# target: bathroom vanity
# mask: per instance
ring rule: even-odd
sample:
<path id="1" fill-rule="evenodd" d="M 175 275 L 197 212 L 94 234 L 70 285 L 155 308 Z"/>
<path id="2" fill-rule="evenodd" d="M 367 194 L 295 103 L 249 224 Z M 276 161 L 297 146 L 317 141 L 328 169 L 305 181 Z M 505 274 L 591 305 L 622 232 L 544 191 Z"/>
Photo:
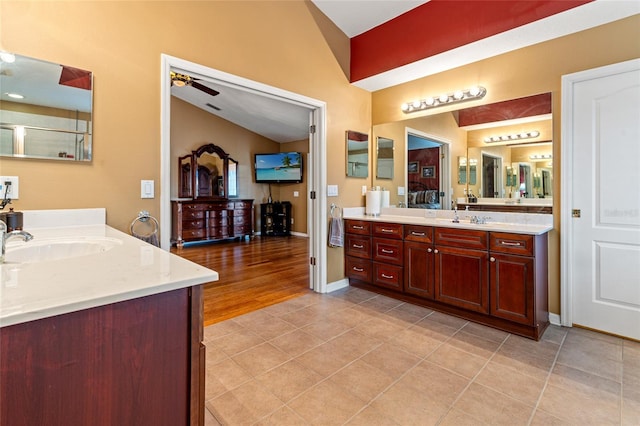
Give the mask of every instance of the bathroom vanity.
<path id="1" fill-rule="evenodd" d="M 451 217 L 437 216 L 432 212 L 428 218 L 421 212 L 413 212 L 409 215 L 390 213 L 375 217 L 345 213 L 345 275 L 349 278 L 350 284 L 405 301 L 424 306 L 537 340 L 541 338 L 548 324 L 548 259 L 547 254 L 549 223 L 532 224 L 509 222 L 475 224 L 464 218 L 454 224 Z"/>
<path id="2" fill-rule="evenodd" d="M 104 224 L 104 210 L 92 208 L 88 216 L 75 216 L 75 211 L 35 213 L 30 227 L 30 212 L 25 212 L 25 228 L 35 236 L 31 242 L 11 242 L 7 250 L 7 260 L 0 267 L 1 280 L 0 285 L 0 425 L 66 424 L 143 424 L 192 425 L 203 424 L 205 348 L 203 344 L 202 284 L 219 279 L 217 273 L 136 239 Z M 61 226 L 40 228 L 42 217 L 48 217 Z"/>

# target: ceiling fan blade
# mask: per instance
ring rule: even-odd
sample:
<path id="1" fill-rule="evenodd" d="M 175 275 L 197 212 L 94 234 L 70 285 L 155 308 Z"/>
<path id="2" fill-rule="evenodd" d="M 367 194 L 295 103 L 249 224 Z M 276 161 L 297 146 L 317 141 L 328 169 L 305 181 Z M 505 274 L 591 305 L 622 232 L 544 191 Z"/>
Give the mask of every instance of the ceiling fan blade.
<path id="1" fill-rule="evenodd" d="M 195 81 L 191 81 L 191 86 L 208 94 L 211 96 L 215 96 L 219 94 L 219 92 L 204 85 Z"/>

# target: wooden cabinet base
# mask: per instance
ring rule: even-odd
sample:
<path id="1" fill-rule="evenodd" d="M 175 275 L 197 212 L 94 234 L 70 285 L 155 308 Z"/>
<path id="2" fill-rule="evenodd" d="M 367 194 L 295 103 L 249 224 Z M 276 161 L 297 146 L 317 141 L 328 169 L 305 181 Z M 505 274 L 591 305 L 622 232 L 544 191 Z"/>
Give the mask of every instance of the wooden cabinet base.
<path id="1" fill-rule="evenodd" d="M 516 323 L 480 313 L 471 311 L 446 304 L 433 300 L 413 296 L 409 294 L 389 290 L 357 280 L 350 279 L 351 286 L 367 290 L 409 303 L 433 309 L 445 313 L 495 328 L 514 334 L 538 340 L 539 340 L 550 323 L 547 321 L 542 322 L 532 327 Z"/>
<path id="2" fill-rule="evenodd" d="M 192 425 L 203 424 L 204 402 L 204 354 L 202 342 L 202 303 L 201 286 L 173 291 L 0 328 L 0 425 L 7 425 Z"/>

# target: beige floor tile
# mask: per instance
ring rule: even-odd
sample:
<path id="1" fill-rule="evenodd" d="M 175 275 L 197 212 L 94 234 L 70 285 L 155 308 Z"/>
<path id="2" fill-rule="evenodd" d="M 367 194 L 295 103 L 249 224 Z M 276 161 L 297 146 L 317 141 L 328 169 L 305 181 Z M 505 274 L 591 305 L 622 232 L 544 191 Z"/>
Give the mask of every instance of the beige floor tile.
<path id="1" fill-rule="evenodd" d="M 430 320 L 427 317 L 415 323 L 411 328 L 412 330 L 419 331 L 424 335 L 428 336 L 432 338 L 440 341 L 444 341 L 450 338 L 458 332 L 458 328 L 450 326 L 441 322 Z"/>
<path id="2" fill-rule="evenodd" d="M 548 383 L 571 392 L 579 392 L 585 396 L 602 401 L 614 403 L 619 402 L 622 396 L 621 391 L 621 384 L 615 381 L 603 377 L 561 364 L 557 364 L 554 368 L 549 378 Z"/>
<path id="3" fill-rule="evenodd" d="M 423 398 L 441 403 L 449 407 L 462 393 L 469 383 L 469 379 L 442 368 L 428 361 L 423 361 L 410 371 L 410 373 L 402 377 L 395 385 L 409 387 L 417 391 Z"/>
<path id="4" fill-rule="evenodd" d="M 520 425 L 527 425 L 533 411 L 533 406 L 527 405 L 504 394 L 495 391 L 479 384 L 472 383 L 465 391 L 455 404 L 454 407 L 474 416 L 486 423 L 493 425 L 507 425 L 511 426 Z"/>
<path id="5" fill-rule="evenodd" d="M 283 402 L 287 402 L 296 397 L 321 381 L 324 378 L 319 374 L 297 362 L 292 360 L 265 373 L 255 379 Z"/>
<path id="6" fill-rule="evenodd" d="M 583 345 L 578 346 L 566 347 L 563 345 L 557 360 L 558 364 L 570 366 L 584 371 L 593 373 L 598 375 L 618 382 L 622 382 L 622 376 L 623 364 L 621 360 L 617 361 L 606 355 L 606 349 L 598 350 L 594 352 L 584 348 Z M 607 342 L 597 342 L 602 345 L 607 345 Z"/>
<path id="7" fill-rule="evenodd" d="M 606 338 L 599 338 L 593 337 L 596 333 L 578 329 L 572 330 L 566 336 L 563 346 L 563 350 L 572 352 L 579 351 L 587 353 L 592 356 L 607 359 L 618 362 L 622 362 L 623 344 L 623 340 L 610 336 L 606 336 Z"/>
<path id="8" fill-rule="evenodd" d="M 229 425 L 249 425 L 258 421 L 283 406 L 282 402 L 272 394 L 262 388 L 259 384 L 254 381 L 250 381 L 235 389 L 227 392 L 207 402 L 207 407 L 222 424 Z"/>
<path id="9" fill-rule="evenodd" d="M 389 343 L 399 346 L 406 351 L 415 355 L 421 358 L 423 358 L 429 355 L 439 347 L 442 343 L 442 341 L 426 335 L 423 330 L 413 327 L 399 333 L 390 340 Z"/>
<path id="10" fill-rule="evenodd" d="M 279 317 L 281 316 L 301 309 L 308 306 L 308 301 L 303 297 L 298 297 L 293 299 L 267 307 L 261 310 L 275 316 Z"/>
<path id="11" fill-rule="evenodd" d="M 216 345 L 212 343 L 205 344 L 206 352 L 206 360 L 207 368 L 225 360 L 229 359 L 229 356 L 220 348 Z"/>
<path id="12" fill-rule="evenodd" d="M 487 425 L 487 424 L 476 418 L 460 410 L 454 408 L 449 411 L 439 424 L 439 426 L 476 426 Z"/>
<path id="13" fill-rule="evenodd" d="M 309 324 L 320 320 L 326 316 L 325 314 L 319 313 L 312 307 L 307 306 L 303 308 L 289 313 L 281 315 L 279 318 L 297 327 L 302 327 Z"/>
<path id="14" fill-rule="evenodd" d="M 418 391 L 409 386 L 399 384 L 395 384 L 370 404 L 371 407 L 382 413 L 387 417 L 392 419 L 401 425 L 418 425 L 423 426 L 436 425 L 440 419 L 444 417 L 448 410 L 448 405 L 431 398 L 427 398 Z"/>
<path id="15" fill-rule="evenodd" d="M 430 321 L 434 321 L 448 326 L 453 328 L 460 329 L 466 325 L 470 321 L 463 319 L 440 312 L 435 311 L 424 319 L 426 319 Z"/>
<path id="16" fill-rule="evenodd" d="M 460 330 L 466 333 L 479 337 L 483 339 L 498 343 L 502 343 L 509 335 L 509 333 L 473 322 L 469 322 Z"/>
<path id="17" fill-rule="evenodd" d="M 386 312 L 399 306 L 403 304 L 404 302 L 391 298 L 381 295 L 377 295 L 377 296 L 367 300 L 359 304 L 358 306 L 375 312 L 380 313 Z"/>
<path id="18" fill-rule="evenodd" d="M 267 340 L 283 335 L 297 329 L 294 325 L 277 317 L 269 314 L 263 321 L 257 321 L 245 326 L 257 335 Z"/>
<path id="19" fill-rule="evenodd" d="M 348 301 L 357 304 L 377 296 L 378 295 L 369 291 L 352 287 L 348 287 L 343 289 L 338 290 L 329 294 L 330 297 Z"/>
<path id="20" fill-rule="evenodd" d="M 232 359 L 246 371 L 254 377 L 280 365 L 291 359 L 290 355 L 285 353 L 269 343 L 263 343 L 263 344 L 255 346 L 232 357 Z"/>
<path id="21" fill-rule="evenodd" d="M 385 389 L 394 382 L 394 379 L 386 374 L 382 371 L 361 360 L 357 360 L 337 372 L 328 379 L 341 387 L 367 403 L 376 397 Z"/>
<path id="22" fill-rule="evenodd" d="M 609 425 L 620 424 L 621 420 L 621 405 L 619 401 L 613 403 L 610 401 L 604 401 L 594 396 L 572 391 L 550 384 L 548 384 L 537 407 L 552 415 L 561 419 L 582 424 L 601 425 Z"/>
<path id="23" fill-rule="evenodd" d="M 205 400 L 209 400 L 237 387 L 251 380 L 251 376 L 232 359 L 228 359 L 215 365 L 207 367 L 205 378 Z"/>
<path id="24" fill-rule="evenodd" d="M 470 379 L 474 377 L 482 368 L 487 363 L 486 359 L 464 351 L 448 344 L 444 343 L 434 352 L 426 358 L 427 360 L 433 363 Z"/>
<path id="25" fill-rule="evenodd" d="M 255 422 L 255 426 L 301 426 L 308 425 L 308 423 L 289 408 L 285 406 L 270 414 L 256 423 Z"/>
<path id="26" fill-rule="evenodd" d="M 621 424 L 625 426 L 635 426 L 640 425 L 640 403 L 635 401 L 628 400 L 624 399 L 622 403 L 622 419 Z"/>
<path id="27" fill-rule="evenodd" d="M 404 327 L 381 318 L 372 318 L 367 321 L 361 323 L 354 329 L 366 335 L 374 337 L 383 340 L 387 340 L 406 328 Z"/>
<path id="28" fill-rule="evenodd" d="M 345 425 L 352 426 L 401 426 L 400 424 L 385 415 L 386 414 L 370 406 L 368 406 L 361 411 L 349 420 Z"/>
<path id="29" fill-rule="evenodd" d="M 501 354 L 517 356 L 523 353 L 552 362 L 556 359 L 561 348 L 559 345 L 550 341 L 537 341 L 520 336 L 510 335 L 505 341 L 500 350 Z"/>
<path id="30" fill-rule="evenodd" d="M 295 358 L 295 360 L 307 368 L 311 369 L 319 374 L 324 378 L 328 377 L 354 360 L 352 356 L 344 353 L 336 353 L 332 352 L 333 347 L 330 342 L 327 342 L 310 350 Z"/>
<path id="31" fill-rule="evenodd" d="M 204 343 L 214 339 L 230 334 L 240 331 L 243 327 L 238 324 L 232 320 L 228 320 L 204 327 Z"/>
<path id="32" fill-rule="evenodd" d="M 407 327 L 423 319 L 428 315 L 430 315 L 433 311 L 427 308 L 407 303 L 405 303 L 383 313 L 381 317 L 386 319 L 391 318 L 400 325 Z"/>
<path id="33" fill-rule="evenodd" d="M 568 329 L 568 336 L 579 337 L 585 337 L 585 338 L 599 341 L 603 341 L 614 344 L 621 344 L 624 339 L 614 336 L 574 326 Z"/>
<path id="34" fill-rule="evenodd" d="M 219 422 L 217 420 L 209 410 L 205 408 L 204 418 L 205 422 L 204 425 L 207 426 L 221 426 Z"/>
<path id="35" fill-rule="evenodd" d="M 627 373 L 625 369 L 625 373 L 623 374 L 622 393 L 624 399 L 640 403 L 640 371 L 631 371 Z"/>
<path id="36" fill-rule="evenodd" d="M 351 328 L 351 327 L 335 321 L 323 319 L 319 321 L 312 323 L 301 328 L 301 330 L 310 334 L 324 341 L 328 341 L 345 332 Z"/>
<path id="37" fill-rule="evenodd" d="M 508 346 L 506 344 L 499 348 L 492 360 L 492 361 L 505 366 L 510 367 L 524 374 L 537 379 L 545 380 L 549 374 L 557 357 L 551 351 L 542 349 L 538 351 L 531 351 L 525 346 L 512 343 Z M 520 339 L 518 342 L 523 343 Z"/>
<path id="38" fill-rule="evenodd" d="M 355 305 L 353 308 L 345 309 L 339 311 L 331 314 L 331 321 L 339 323 L 350 328 L 352 328 L 363 322 L 375 317 L 378 313 L 369 313 L 361 308 L 360 305 Z"/>
<path id="39" fill-rule="evenodd" d="M 361 410 L 365 406 L 364 402 L 335 384 L 328 381 L 324 381 L 308 390 L 297 398 L 289 402 L 288 406 L 297 414 L 310 424 L 317 425 L 336 425 L 343 424 Z"/>
<path id="40" fill-rule="evenodd" d="M 323 343 L 323 340 L 299 329 L 293 331 L 270 340 L 270 343 L 284 352 L 292 356 L 297 356 Z"/>
<path id="41" fill-rule="evenodd" d="M 535 412 L 531 421 L 530 426 L 574 426 L 576 423 L 561 419 L 539 409 L 535 411 Z"/>
<path id="42" fill-rule="evenodd" d="M 564 327 L 553 325 L 549 325 L 543 335 L 541 340 L 551 342 L 559 345 L 562 344 L 568 332 L 568 329 Z"/>
<path id="43" fill-rule="evenodd" d="M 412 354 L 391 343 L 385 343 L 363 356 L 361 360 L 382 371 L 393 379 L 397 379 L 414 367 L 421 361 L 421 357 Z"/>
<path id="44" fill-rule="evenodd" d="M 490 361 L 474 381 L 480 384 L 499 392 L 503 393 L 528 405 L 535 406 L 542 392 L 545 385 L 545 380 L 537 378 L 530 377 L 518 371 L 505 366 Z"/>
<path id="45" fill-rule="evenodd" d="M 242 328 L 242 329 L 232 334 L 228 334 L 207 342 L 207 345 L 213 345 L 220 349 L 229 356 L 235 355 L 250 348 L 265 342 L 266 341 L 249 330 Z"/>
<path id="46" fill-rule="evenodd" d="M 338 336 L 329 342 L 328 343 L 330 346 L 333 353 L 344 354 L 345 356 L 349 356 L 354 360 L 382 344 L 382 340 L 372 336 L 368 336 L 356 330 L 352 329 Z"/>
<path id="47" fill-rule="evenodd" d="M 464 331 L 459 331 L 447 341 L 448 344 L 462 350 L 484 358 L 489 359 L 499 348 L 502 343 L 494 340 L 488 340 L 475 334 L 468 333 Z"/>

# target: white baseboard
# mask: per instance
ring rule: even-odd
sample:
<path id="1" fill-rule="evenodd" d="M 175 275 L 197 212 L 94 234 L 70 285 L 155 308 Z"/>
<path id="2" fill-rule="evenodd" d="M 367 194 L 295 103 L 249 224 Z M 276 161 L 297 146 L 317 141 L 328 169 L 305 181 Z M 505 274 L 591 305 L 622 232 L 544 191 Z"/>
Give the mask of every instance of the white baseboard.
<path id="1" fill-rule="evenodd" d="M 327 285 L 325 289 L 325 293 L 329 293 L 345 288 L 349 286 L 349 280 L 348 278 L 344 278 L 342 279 L 331 283 L 327 283 Z"/>
<path id="2" fill-rule="evenodd" d="M 304 237 L 308 237 L 308 234 L 307 233 L 295 232 L 291 232 L 290 234 L 295 236 Z"/>
<path id="3" fill-rule="evenodd" d="M 552 313 L 549 313 L 549 320 L 552 325 L 561 326 L 561 319 L 560 315 Z"/>

